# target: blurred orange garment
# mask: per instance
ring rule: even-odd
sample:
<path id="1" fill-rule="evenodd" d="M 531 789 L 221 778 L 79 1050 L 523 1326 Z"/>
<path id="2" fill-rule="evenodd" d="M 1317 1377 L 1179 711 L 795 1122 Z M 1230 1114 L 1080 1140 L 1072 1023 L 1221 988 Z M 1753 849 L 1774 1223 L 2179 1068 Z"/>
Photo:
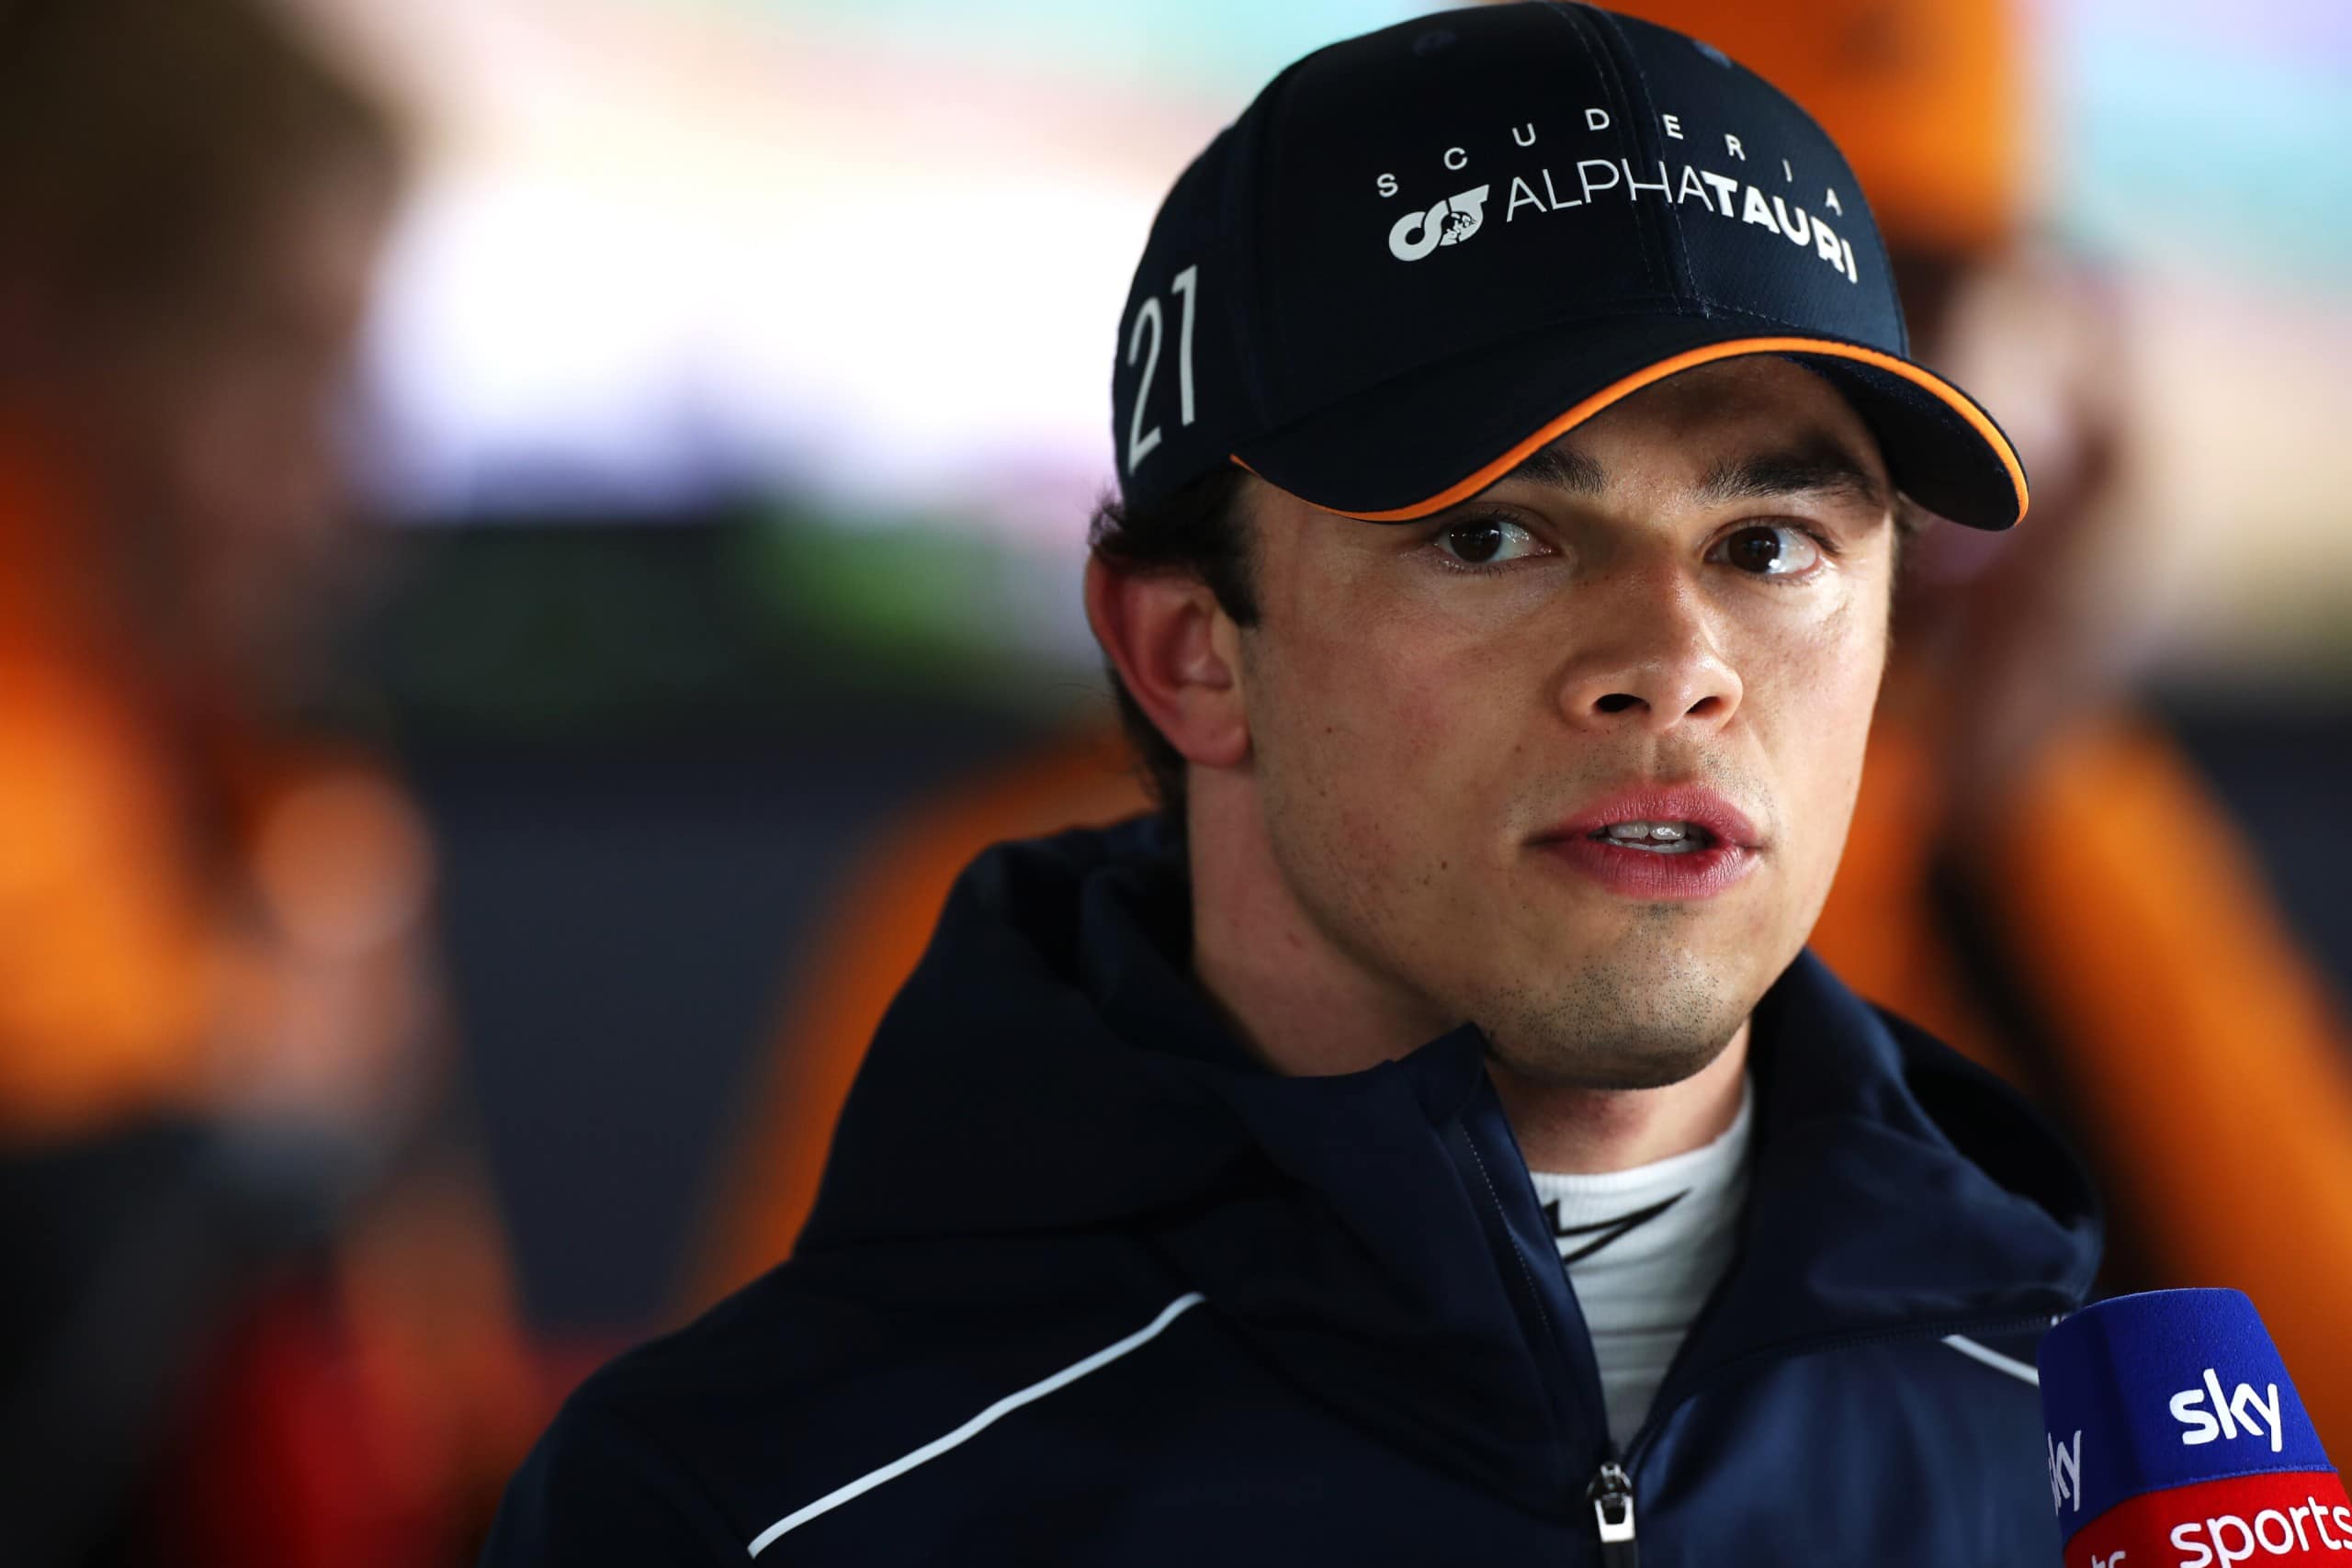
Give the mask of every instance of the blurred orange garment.
<path id="1" fill-rule="evenodd" d="M 1150 804 L 1118 735 L 1080 732 L 1014 765 L 981 776 L 951 795 L 928 802 L 880 835 L 854 868 L 830 917 L 811 926 L 825 934 L 795 964 L 787 1014 L 758 1068 L 763 1073 L 717 1183 L 704 1245 L 687 1287 L 688 1304 L 695 1310 L 755 1277 L 788 1255 L 813 1205 L 832 1130 L 869 1041 L 889 1003 L 919 962 L 956 876 L 981 849 L 993 842 L 1114 822 L 1145 810 Z"/>
<path id="2" fill-rule="evenodd" d="M 2352 1442 L 2352 1346 L 2340 1330 L 2352 1292 L 2352 1035 L 2336 998 L 2279 914 L 2251 848 L 2166 735 L 2120 714 L 2063 734 L 2044 750 L 2003 807 L 1997 837 L 1973 846 L 1967 879 L 1989 960 L 2036 1038 L 2007 1038 L 1937 900 L 1930 857 L 1948 807 L 1922 736 L 1882 723 L 1873 741 L 1849 850 L 1812 944 L 1855 988 L 2060 1100 L 2098 1177 L 2117 1245 L 2145 1277 L 2121 1281 L 2127 1288 L 2223 1285 L 2246 1291 L 2271 1328 L 2322 1437 Z"/>
<path id="3" fill-rule="evenodd" d="M 2352 1349 L 2337 1328 L 2352 1289 L 2352 1035 L 2271 900 L 2243 837 L 2165 735 L 2122 716 L 2065 735 L 2047 750 L 2006 809 L 2008 835 L 1976 869 L 2009 976 L 2036 1016 L 2032 1040 L 2012 1036 L 1939 900 L 1936 860 L 1945 807 L 1928 737 L 1884 714 L 1873 733 L 1847 855 L 1811 944 L 1852 987 L 2036 1091 L 2055 1085 L 2110 1209 L 2111 1249 L 2145 1272 L 2130 1288 L 2221 1283 L 2246 1291 L 2266 1316 L 2322 1433 L 2352 1434 Z M 925 808 L 887 833 L 844 890 L 825 940 L 805 961 L 732 1162 L 717 1185 L 707 1261 L 690 1283 L 688 1308 L 698 1309 L 785 1258 L 813 1202 L 833 1125 L 875 1027 L 922 953 L 956 875 L 989 842 L 1112 820 L 1148 807 L 1110 735 L 1090 733 Z"/>
<path id="4" fill-rule="evenodd" d="M 1657 22 L 1710 43 L 1785 91 L 1818 120 L 1846 152 L 1883 231 L 1897 245 L 1962 254 L 1996 244 L 2015 233 L 2021 207 L 2024 87 L 2014 0 L 1813 0 L 1794 8 L 1741 0 L 1608 0 L 1608 8 Z"/>
<path id="5" fill-rule="evenodd" d="M 198 894 L 171 756 L 154 743 L 150 719 L 115 659 L 88 508 L 70 473 L 23 436 L 0 432 L 0 775 L 8 784 L 0 795 L 0 1136 L 13 1143 L 73 1135 L 140 1111 L 192 1110 L 202 1096 L 202 1052 L 227 979 Z"/>
<path id="6" fill-rule="evenodd" d="M 109 559 L 94 499 L 54 451 L 0 421 L 0 1163 L 164 1125 L 290 1124 L 390 1145 L 435 1066 L 417 1048 L 436 1033 L 423 955 L 432 852 L 421 818 L 398 784 L 364 755 L 237 722 L 230 702 L 207 718 L 147 685 L 128 627 L 123 563 Z M 188 1473 L 159 1500 L 209 1545 L 191 1560 L 295 1565 L 347 1562 L 356 1524 L 378 1540 L 460 1540 L 479 1527 L 553 1404 L 523 1347 L 501 1228 L 463 1149 L 433 1148 L 369 1194 L 317 1269 L 256 1268 L 245 1325 L 179 1374 L 200 1393 L 182 1447 Z M 35 1255 L 15 1262 L 37 1271 L 56 1262 Z"/>
<path id="7" fill-rule="evenodd" d="M 233 701 L 159 691 L 150 671 L 172 664 L 168 637 L 140 647 L 135 569 L 106 554 L 118 546 L 69 466 L 19 431 L 0 429 L 0 1142 L 17 1146 L 85 1134 L 140 1116 L 298 1112 L 356 1127 L 381 1116 L 367 1103 L 408 1075 L 430 987 L 416 963 L 431 874 L 430 840 L 407 796 L 366 756 L 248 722 Z"/>

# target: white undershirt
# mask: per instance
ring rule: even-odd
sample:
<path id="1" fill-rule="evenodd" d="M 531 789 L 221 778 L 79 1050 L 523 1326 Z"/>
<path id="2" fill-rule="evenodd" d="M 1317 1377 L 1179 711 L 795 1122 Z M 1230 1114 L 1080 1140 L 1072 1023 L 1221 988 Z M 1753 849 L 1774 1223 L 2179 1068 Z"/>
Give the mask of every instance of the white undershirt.
<path id="1" fill-rule="evenodd" d="M 1621 1447 L 1636 1432 L 1677 1350 L 1712 1289 L 1731 1265 L 1747 1190 L 1753 1089 L 1744 1077 L 1740 1107 L 1729 1129 L 1697 1150 L 1630 1169 L 1590 1176 L 1532 1172 L 1539 1201 L 1544 1204 L 1592 1341 L 1604 1393 L 1609 1431 Z"/>

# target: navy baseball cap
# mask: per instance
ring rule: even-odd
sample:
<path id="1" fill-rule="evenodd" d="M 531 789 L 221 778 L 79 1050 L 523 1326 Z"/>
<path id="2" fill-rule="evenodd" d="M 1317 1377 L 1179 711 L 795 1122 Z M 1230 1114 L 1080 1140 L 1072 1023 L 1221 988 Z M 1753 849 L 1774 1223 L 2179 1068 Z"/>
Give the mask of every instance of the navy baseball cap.
<path id="1" fill-rule="evenodd" d="M 2007 435 L 1964 391 L 1913 360 L 1885 252 L 1851 170 L 1831 140 L 1791 99 L 1712 47 L 1663 28 L 1582 5 L 1525 0 L 1435 14 L 1324 48 L 1283 71 L 1178 179 L 1157 216 L 1121 321 L 1114 378 L 1114 433 L 1122 494 L 1131 505 L 1163 498 L 1230 462 L 1317 506 L 1372 522 L 1407 522 L 1480 491 L 1544 444 L 1644 386 L 1710 361 L 1759 354 L 1784 355 L 1831 380 L 1875 434 L 1896 486 L 1927 510 L 1980 529 L 2007 528 L 2028 509 L 2027 477 Z"/>

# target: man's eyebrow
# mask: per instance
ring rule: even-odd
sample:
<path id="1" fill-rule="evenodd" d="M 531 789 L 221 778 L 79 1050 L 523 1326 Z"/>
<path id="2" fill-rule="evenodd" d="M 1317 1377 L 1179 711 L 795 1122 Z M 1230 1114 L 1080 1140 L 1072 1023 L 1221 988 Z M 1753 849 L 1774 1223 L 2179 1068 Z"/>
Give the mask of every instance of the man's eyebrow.
<path id="1" fill-rule="evenodd" d="M 1701 498 L 1709 504 L 1741 500 L 1767 500 L 1810 492 L 1843 492 L 1874 509 L 1883 510 L 1890 503 L 1885 486 L 1857 456 L 1835 439 L 1823 434 L 1789 448 L 1725 460 L 1711 469 L 1701 486 Z"/>
<path id="2" fill-rule="evenodd" d="M 1575 447 L 1555 443 L 1538 447 L 1503 477 L 1507 480 L 1528 480 L 1588 496 L 1601 493 L 1606 488 L 1606 475 L 1599 460 Z"/>

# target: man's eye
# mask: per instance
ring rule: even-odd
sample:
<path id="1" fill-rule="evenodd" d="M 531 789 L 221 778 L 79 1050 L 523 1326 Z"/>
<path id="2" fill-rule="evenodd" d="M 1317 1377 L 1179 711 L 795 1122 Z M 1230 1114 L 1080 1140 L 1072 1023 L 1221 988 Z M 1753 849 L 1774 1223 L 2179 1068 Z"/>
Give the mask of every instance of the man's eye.
<path id="1" fill-rule="evenodd" d="M 1467 566 L 1487 566 L 1544 553 L 1545 548 L 1524 526 L 1498 518 L 1482 518 L 1449 525 L 1438 533 L 1435 541 L 1441 550 L 1454 560 Z"/>
<path id="2" fill-rule="evenodd" d="M 1821 559 L 1822 551 L 1818 542 L 1803 530 L 1790 525 L 1757 525 L 1740 528 L 1728 536 L 1710 553 L 1710 559 L 1720 559 L 1745 572 L 1761 577 L 1796 578 L 1809 575 Z"/>

